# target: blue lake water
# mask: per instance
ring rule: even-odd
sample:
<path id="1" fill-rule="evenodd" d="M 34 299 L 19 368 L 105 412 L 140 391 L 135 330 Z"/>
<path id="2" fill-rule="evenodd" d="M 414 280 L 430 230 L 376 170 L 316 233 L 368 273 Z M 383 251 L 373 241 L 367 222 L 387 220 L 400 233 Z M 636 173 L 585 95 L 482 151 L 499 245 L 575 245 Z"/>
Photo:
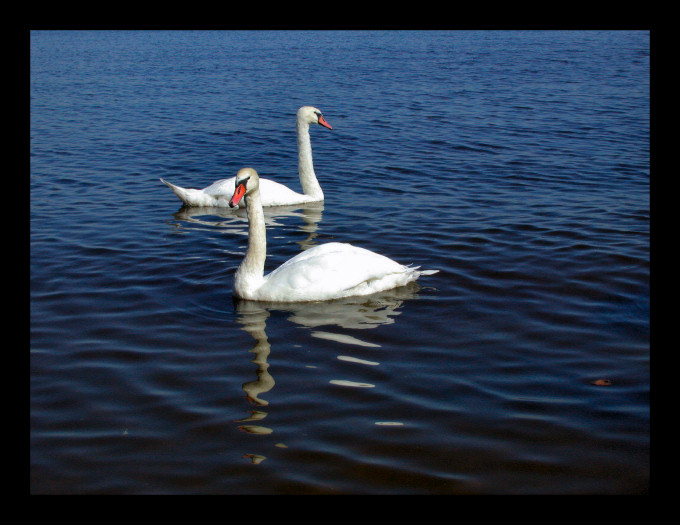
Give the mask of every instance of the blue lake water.
<path id="1" fill-rule="evenodd" d="M 649 33 L 632 31 L 386 31 L 35 31 L 30 34 L 30 490 L 37 494 L 634 494 L 648 492 L 650 467 L 649 274 Z M 301 105 L 317 105 L 334 129 L 311 129 L 315 168 L 326 197 L 322 204 L 268 211 L 268 270 L 313 244 L 339 240 L 368 248 L 402 262 L 441 270 L 411 286 L 371 297 L 294 306 L 233 301 L 232 280 L 248 241 L 244 212 L 184 207 L 158 178 L 199 189 L 246 166 L 299 191 L 294 113 Z"/>

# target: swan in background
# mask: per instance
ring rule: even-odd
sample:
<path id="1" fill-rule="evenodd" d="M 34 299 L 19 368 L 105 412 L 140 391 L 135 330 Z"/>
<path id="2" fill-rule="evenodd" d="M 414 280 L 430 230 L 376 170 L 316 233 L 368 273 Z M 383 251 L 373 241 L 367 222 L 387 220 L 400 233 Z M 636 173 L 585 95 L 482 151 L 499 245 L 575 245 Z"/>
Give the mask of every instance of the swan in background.
<path id="1" fill-rule="evenodd" d="M 331 126 L 316 107 L 304 106 L 297 111 L 297 135 L 299 175 L 303 193 L 298 193 L 279 183 L 266 179 L 260 179 L 262 206 L 290 205 L 321 201 L 325 198 L 314 171 L 309 130 L 309 124 L 318 124 L 332 130 Z M 206 206 L 227 207 L 229 200 L 234 190 L 234 177 L 219 180 L 202 190 L 183 188 L 170 183 L 161 178 L 161 182 L 165 183 L 187 206 Z"/>
<path id="2" fill-rule="evenodd" d="M 280 302 L 318 301 L 370 294 L 405 285 L 421 276 L 435 273 L 439 270 L 420 270 L 416 267 L 404 266 L 382 255 L 349 244 L 333 242 L 312 247 L 298 254 L 265 276 L 264 269 L 266 254 L 266 232 L 259 177 L 253 168 L 241 168 L 235 178 L 235 190 L 228 204 L 234 207 L 244 198 L 249 222 L 249 237 L 246 255 L 235 273 L 234 293 L 238 298 L 250 300 Z"/>

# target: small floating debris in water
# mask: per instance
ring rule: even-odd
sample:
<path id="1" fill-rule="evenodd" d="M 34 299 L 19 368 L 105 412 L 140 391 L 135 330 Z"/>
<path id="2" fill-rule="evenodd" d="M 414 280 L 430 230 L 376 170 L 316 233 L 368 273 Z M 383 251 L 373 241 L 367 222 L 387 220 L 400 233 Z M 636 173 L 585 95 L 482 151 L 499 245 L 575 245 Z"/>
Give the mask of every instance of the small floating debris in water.
<path id="1" fill-rule="evenodd" d="M 273 446 L 277 447 L 282 448 L 288 448 L 288 446 L 283 443 L 277 443 Z"/>
<path id="2" fill-rule="evenodd" d="M 612 383 L 612 381 L 608 379 L 598 379 L 593 381 L 590 383 L 596 386 L 610 386 Z"/>
<path id="3" fill-rule="evenodd" d="M 335 385 L 344 386 L 364 388 L 371 388 L 375 387 L 375 385 L 366 383 L 362 383 L 344 380 L 331 380 L 330 383 Z"/>
<path id="4" fill-rule="evenodd" d="M 402 422 L 390 421 L 382 421 L 378 422 L 375 422 L 375 425 L 384 426 L 403 426 L 403 424 Z"/>

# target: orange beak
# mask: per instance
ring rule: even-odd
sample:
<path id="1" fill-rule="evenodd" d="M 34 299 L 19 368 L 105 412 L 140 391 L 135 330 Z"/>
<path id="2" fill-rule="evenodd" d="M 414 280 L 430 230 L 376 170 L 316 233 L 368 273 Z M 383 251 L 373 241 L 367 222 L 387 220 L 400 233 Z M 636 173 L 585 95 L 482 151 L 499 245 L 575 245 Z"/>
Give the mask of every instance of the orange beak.
<path id="1" fill-rule="evenodd" d="M 243 197 L 246 191 L 245 183 L 242 183 L 237 186 L 233 195 L 229 202 L 229 206 L 233 208 L 238 205 L 240 201 Z"/>
<path id="2" fill-rule="evenodd" d="M 332 130 L 333 129 L 330 124 L 326 121 L 324 117 L 320 115 L 318 119 L 318 123 L 323 126 L 328 128 Z"/>

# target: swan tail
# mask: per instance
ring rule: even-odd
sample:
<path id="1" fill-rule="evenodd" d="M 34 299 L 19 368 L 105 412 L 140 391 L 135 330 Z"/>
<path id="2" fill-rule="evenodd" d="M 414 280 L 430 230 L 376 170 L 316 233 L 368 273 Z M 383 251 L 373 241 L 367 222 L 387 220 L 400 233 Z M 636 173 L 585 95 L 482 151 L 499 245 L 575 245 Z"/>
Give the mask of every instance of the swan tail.
<path id="1" fill-rule="evenodd" d="M 190 189 L 186 189 L 175 185 L 161 178 L 160 177 L 160 181 L 167 185 L 183 203 L 189 206 L 200 206 L 205 204 L 200 197 L 203 197 L 199 190 Z"/>
<path id="2" fill-rule="evenodd" d="M 170 188 L 180 199 L 184 201 L 186 197 L 187 193 L 187 190 L 178 186 L 175 185 L 161 178 L 159 180 Z"/>
<path id="3" fill-rule="evenodd" d="M 406 267 L 409 269 L 409 270 L 418 274 L 418 276 L 425 275 L 430 275 L 435 274 L 439 272 L 439 270 L 419 270 L 420 266 L 414 266 L 410 265 Z"/>

